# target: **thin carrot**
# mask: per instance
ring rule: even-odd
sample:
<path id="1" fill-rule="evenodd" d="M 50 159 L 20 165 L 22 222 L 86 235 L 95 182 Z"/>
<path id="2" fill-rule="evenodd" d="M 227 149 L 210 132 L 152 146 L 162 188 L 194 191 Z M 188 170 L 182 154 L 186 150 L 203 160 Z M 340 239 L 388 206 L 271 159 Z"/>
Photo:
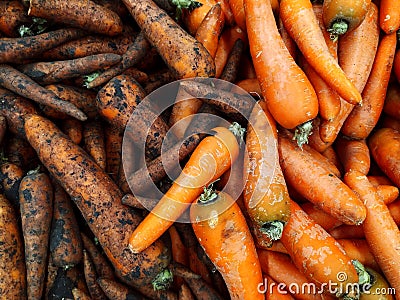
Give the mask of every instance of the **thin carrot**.
<path id="1" fill-rule="evenodd" d="M 22 230 L 24 239 L 26 267 L 27 271 L 27 295 L 29 299 L 41 299 L 43 294 L 45 279 L 46 261 L 47 263 L 50 232 L 53 210 L 53 188 L 49 176 L 44 173 L 40 173 L 35 170 L 26 174 L 21 181 L 19 189 L 19 198 L 21 217 Z"/>
<path id="2" fill-rule="evenodd" d="M 91 300 L 91 297 L 83 291 L 77 288 L 73 288 L 71 292 L 72 292 L 74 299 L 75 300 Z"/>
<path id="3" fill-rule="evenodd" d="M 242 60 L 244 49 L 244 42 L 240 39 L 238 39 L 234 44 L 230 53 L 227 61 L 221 74 L 220 79 L 223 80 L 230 82 L 234 82 L 236 79 L 240 70 L 239 71 L 241 61 L 244 61 Z"/>
<path id="4" fill-rule="evenodd" d="M 84 249 L 83 254 L 83 260 L 85 280 L 87 286 L 91 297 L 94 299 L 105 300 L 107 300 L 107 298 L 97 281 L 98 276 L 95 269 L 94 265 L 90 257 L 86 251 Z"/>
<path id="5" fill-rule="evenodd" d="M 335 238 L 336 239 L 360 239 L 365 238 L 363 227 L 360 225 L 348 225 L 344 224 L 329 230 L 329 234 Z"/>
<path id="6" fill-rule="evenodd" d="M 123 28 L 122 21 L 118 15 L 114 12 L 101 5 L 96 4 L 94 1 L 89 0 L 82 2 L 78 0 L 74 0 L 66 2 L 58 0 L 47 1 L 33 0 L 29 2 L 28 16 L 33 16 L 40 17 L 56 23 L 79 28 L 91 32 L 112 36 L 120 34 Z M 96 23 L 92 21 L 96 19 Z"/>
<path id="7" fill-rule="evenodd" d="M 197 252 L 197 246 L 188 248 L 189 268 L 191 271 L 199 275 L 205 282 L 211 286 L 213 285 L 213 283 L 210 275 L 211 271 L 212 270 L 209 270 L 206 264 L 200 258 Z"/>
<path id="8" fill-rule="evenodd" d="M 175 226 L 171 226 L 168 230 L 168 233 L 170 237 L 171 243 L 171 249 L 172 257 L 173 261 L 175 261 L 183 265 L 188 266 L 189 266 L 189 255 L 188 248 L 184 245 L 178 232 Z M 183 279 L 175 276 L 174 279 L 174 285 L 178 287 L 183 283 Z"/>
<path id="9" fill-rule="evenodd" d="M 363 100 L 363 105 L 355 107 L 345 121 L 342 128 L 342 132 L 349 137 L 359 139 L 365 139 L 371 132 L 376 125 L 378 121 L 382 111 L 385 99 L 388 84 L 392 69 L 397 40 L 396 37 L 396 33 L 384 36 L 380 41 L 371 72 L 365 87 L 362 92 Z"/>
<path id="10" fill-rule="evenodd" d="M 369 151 L 368 146 L 365 140 L 352 140 L 342 136 L 339 136 L 336 140 L 334 146 L 343 166 L 345 172 L 352 170 L 356 170 L 366 175 L 370 169 L 370 155 Z"/>
<path id="11" fill-rule="evenodd" d="M 298 48 L 295 41 L 293 39 L 289 34 L 284 25 L 281 18 L 278 13 L 277 18 L 279 19 L 277 20 L 278 30 L 286 47 L 293 58 L 293 59 L 297 60 L 298 56 Z"/>
<path id="12" fill-rule="evenodd" d="M 132 0 L 122 0 L 139 26 L 143 31 L 148 40 L 158 51 L 166 64 L 177 79 L 195 77 L 211 77 L 215 75 L 215 65 L 211 56 L 202 45 L 185 31 L 168 15 L 162 10 L 151 0 L 142 1 Z M 164 38 L 168 35 L 168 39 Z"/>
<path id="13" fill-rule="evenodd" d="M 46 89 L 35 82 L 26 75 L 20 72 L 16 69 L 8 65 L 0 65 L 0 85 L 22 96 L 30 99 L 36 102 L 41 104 L 50 106 L 58 110 L 66 113 L 82 121 L 86 120 L 86 115 L 74 105 L 71 103 L 64 101 L 52 92 Z"/>
<path id="14" fill-rule="evenodd" d="M 174 1 L 176 6 L 176 15 L 178 18 L 182 15 L 182 21 L 186 30 L 193 36 L 195 35 L 201 23 L 204 19 L 206 15 L 215 4 L 218 2 L 214 0 L 200 0 L 198 1 Z"/>
<path id="15" fill-rule="evenodd" d="M 193 153 L 183 169 L 180 175 L 175 181 L 173 185 L 152 210 L 139 225 L 131 235 L 129 241 L 130 250 L 136 253 L 142 251 L 148 247 L 162 235 L 179 217 L 194 200 L 201 194 L 204 187 L 219 178 L 231 165 L 238 155 L 239 149 L 239 145 L 234 134 L 229 129 L 222 127 L 214 128 L 215 135 L 209 136 L 202 140 Z M 243 133 L 243 129 L 236 123 L 229 128 L 238 134 Z M 200 167 L 206 160 L 207 168 Z"/>
<path id="16" fill-rule="evenodd" d="M 83 129 L 83 138 L 84 148 L 93 159 L 100 167 L 101 169 L 106 170 L 106 160 L 107 162 L 105 143 L 105 136 L 103 127 L 100 121 L 94 121 L 89 121 L 84 124 Z"/>
<path id="17" fill-rule="evenodd" d="M 147 299 L 144 296 L 140 295 L 140 293 L 119 282 L 106 278 L 98 278 L 97 281 L 99 285 L 108 299 L 113 300 L 126 299 L 143 300 Z"/>
<path id="18" fill-rule="evenodd" d="M 295 41 L 300 50 L 306 59 L 314 69 L 321 77 L 330 86 L 345 100 L 353 104 L 357 104 L 362 101 L 360 93 L 342 70 L 338 63 L 330 53 L 325 41 L 321 30 L 319 26 L 312 8 L 312 3 L 308 0 L 284 0 L 280 2 L 280 16 L 286 29 Z"/>
<path id="19" fill-rule="evenodd" d="M 251 54 L 256 72 L 261 88 L 263 97 L 267 103 L 268 109 L 278 124 L 286 128 L 291 129 L 315 118 L 318 112 L 318 101 L 314 89 L 304 73 L 297 65 L 285 45 L 279 33 L 273 13 L 270 1 L 260 0 L 248 0 L 244 2 L 246 13 L 246 22 Z M 291 113 L 287 114 L 287 107 L 291 107 Z M 295 78 L 296 80 L 286 80 L 286 78 Z"/>
<path id="20" fill-rule="evenodd" d="M 68 118 L 64 120 L 63 121 L 60 125 L 61 130 L 67 135 L 69 136 L 72 141 L 78 145 L 80 144 L 83 138 L 83 127 L 82 122 L 74 118 Z"/>
<path id="21" fill-rule="evenodd" d="M 245 33 L 246 31 L 246 20 L 244 4 L 244 0 L 228 0 L 229 4 L 230 7 L 234 17 L 235 22 Z"/>
<path id="22" fill-rule="evenodd" d="M 400 25 L 400 5 L 398 1 L 394 0 L 381 0 L 380 3 L 379 7 L 380 11 L 379 16 L 379 23 L 381 28 L 386 34 L 390 34 L 393 33 L 399 29 Z"/>

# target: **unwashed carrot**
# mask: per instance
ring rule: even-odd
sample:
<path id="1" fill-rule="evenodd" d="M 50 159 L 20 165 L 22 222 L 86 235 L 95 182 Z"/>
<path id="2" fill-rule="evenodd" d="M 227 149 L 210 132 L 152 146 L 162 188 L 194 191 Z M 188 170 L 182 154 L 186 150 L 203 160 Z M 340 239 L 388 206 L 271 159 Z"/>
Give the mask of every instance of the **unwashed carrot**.
<path id="1" fill-rule="evenodd" d="M 22 26 L 31 23 L 30 19 L 27 15 L 27 11 L 21 2 L 16 0 L 9 1 L 0 1 L 0 32 L 4 33 L 8 37 L 19 37 L 18 29 Z"/>
<path id="2" fill-rule="evenodd" d="M 36 153 L 34 150 L 26 140 L 18 136 L 14 135 L 7 135 L 7 142 L 4 146 L 4 156 L 7 160 L 8 163 L 12 163 L 17 165 L 25 172 L 32 169 L 37 167 L 39 163 L 37 159 Z"/>
<path id="3" fill-rule="evenodd" d="M 41 299 L 43 294 L 48 254 L 49 241 L 51 224 L 53 212 L 53 188 L 49 176 L 44 173 L 40 173 L 35 170 L 23 177 L 19 189 L 19 199 L 21 215 L 22 230 L 24 239 L 26 267 L 27 271 L 27 295 L 29 299 Z"/>
<path id="4" fill-rule="evenodd" d="M 61 130 L 67 135 L 69 136 L 72 141 L 78 145 L 80 144 L 83 138 L 83 127 L 82 122 L 76 119 L 72 118 L 66 118 L 68 119 L 64 119 L 60 125 Z"/>
<path id="5" fill-rule="evenodd" d="M 221 80 L 224 80 L 230 82 L 235 82 L 236 78 L 238 77 L 238 73 L 240 72 L 240 63 L 244 60 L 242 60 L 244 49 L 244 42 L 240 39 L 238 39 L 234 44 L 228 58 L 220 77 Z"/>
<path id="6" fill-rule="evenodd" d="M 37 0 L 33 0 L 29 2 L 28 16 L 33 16 L 40 17 L 55 23 L 61 24 L 82 29 L 87 31 L 112 36 L 120 34 L 123 28 L 122 21 L 118 15 L 114 12 L 101 5 L 96 4 L 94 1 L 88 0 L 83 2 L 76 0 L 66 2 L 57 0 L 47 1 Z"/>
<path id="7" fill-rule="evenodd" d="M 147 299 L 139 293 L 133 290 L 127 286 L 123 284 L 107 278 L 98 278 L 97 281 L 104 293 L 110 300 L 129 299 L 136 300 Z"/>
<path id="8" fill-rule="evenodd" d="M 394 62 L 394 73 L 396 78 L 399 83 L 400 81 L 400 51 L 398 50 L 397 50 L 395 55 Z"/>
<path id="9" fill-rule="evenodd" d="M 94 121 L 89 121 L 84 124 L 83 129 L 83 138 L 84 148 L 97 164 L 99 165 L 101 169 L 105 170 L 106 166 L 106 160 L 107 162 L 105 143 L 105 136 L 102 124 L 98 121 L 92 120 Z"/>
<path id="10" fill-rule="evenodd" d="M 91 300 L 91 297 L 83 291 L 77 288 L 73 288 L 72 291 L 72 295 L 73 293 L 74 300 Z"/>
<path id="11" fill-rule="evenodd" d="M 20 183 L 25 174 L 24 170 L 15 163 L 6 162 L 2 162 L 0 166 L 0 181 L 2 189 L 2 194 L 4 194 L 5 198 L 13 204 L 15 208 L 19 208 L 19 189 Z"/>
<path id="12" fill-rule="evenodd" d="M 105 300 L 107 300 L 107 298 L 97 281 L 98 276 L 95 269 L 93 262 L 92 262 L 90 257 L 86 251 L 84 249 L 83 254 L 83 260 L 85 280 L 87 286 L 91 297 L 94 299 Z"/>

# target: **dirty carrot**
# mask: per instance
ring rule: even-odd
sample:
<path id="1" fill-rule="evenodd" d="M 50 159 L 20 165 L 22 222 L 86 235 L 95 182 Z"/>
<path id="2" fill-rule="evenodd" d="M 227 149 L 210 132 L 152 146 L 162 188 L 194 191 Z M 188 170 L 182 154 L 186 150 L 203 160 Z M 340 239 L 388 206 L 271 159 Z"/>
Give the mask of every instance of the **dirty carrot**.
<path id="1" fill-rule="evenodd" d="M 178 300 L 195 300 L 194 296 L 189 287 L 184 281 L 179 287 L 178 294 Z"/>
<path id="2" fill-rule="evenodd" d="M 348 225 L 345 224 L 338 226 L 330 230 L 329 229 L 329 234 L 335 238 L 336 239 L 360 239 L 365 238 L 363 227 L 359 225 Z"/>
<path id="3" fill-rule="evenodd" d="M 231 196 L 223 192 L 216 192 L 211 189 L 205 189 L 204 193 L 198 198 L 190 208 L 190 217 L 194 231 L 200 244 L 201 244 L 207 255 L 221 273 L 225 280 L 231 299 L 264 299 L 264 295 L 260 294 L 257 289 L 258 284 L 262 281 L 262 274 L 254 242 L 244 216 L 241 212 L 239 207 Z"/>
<path id="4" fill-rule="evenodd" d="M 90 295 L 93 299 L 106 300 L 107 300 L 107 298 L 97 281 L 98 276 L 95 269 L 94 265 L 88 253 L 84 249 L 83 254 L 83 267 L 86 285 L 87 285 Z"/>
<path id="5" fill-rule="evenodd" d="M 41 299 L 43 294 L 48 254 L 49 241 L 51 224 L 53 212 L 53 188 L 48 174 L 38 172 L 38 170 L 34 170 L 27 173 L 21 181 L 19 189 L 19 198 L 21 217 L 22 230 L 24 239 L 27 276 L 27 295 L 29 299 Z"/>
<path id="6" fill-rule="evenodd" d="M 5 135 L 7 131 L 7 121 L 5 117 L 6 116 L 0 115 L 0 144 L 2 143 Z"/>
<path id="7" fill-rule="evenodd" d="M 388 84 L 392 70 L 393 62 L 397 44 L 396 33 L 389 34 L 391 35 L 386 35 L 380 40 L 374 62 L 367 82 L 362 92 L 363 100 L 363 105 L 355 107 L 345 121 L 342 128 L 343 134 L 356 139 L 366 139 L 376 125 L 381 114 L 383 108 Z"/>
<path id="8" fill-rule="evenodd" d="M 278 124 L 286 128 L 290 129 L 294 128 L 315 118 L 318 112 L 318 102 L 316 94 L 310 82 L 302 70 L 295 62 L 293 58 L 287 49 L 279 33 L 275 20 L 270 1 L 260 0 L 245 0 L 244 5 L 246 13 L 246 23 L 251 55 L 262 92 L 263 97 L 267 103 L 268 109 Z M 287 114 L 287 107 L 291 107 L 291 113 Z M 296 79 L 288 81 L 287 78 Z"/>
<path id="9" fill-rule="evenodd" d="M 60 125 L 61 130 L 67 135 L 69 136 L 72 141 L 78 145 L 80 144 L 83 138 L 83 127 L 82 122 L 76 119 L 72 118 L 68 118 L 63 120 L 63 121 Z"/>
<path id="10" fill-rule="evenodd" d="M 7 135 L 7 142 L 4 146 L 4 151 L 3 155 L 7 160 L 7 162 L 12 163 L 17 165 L 25 172 L 29 170 L 38 166 L 39 162 L 36 157 L 36 153 L 34 150 L 26 140 L 16 135 Z"/>
<path id="11" fill-rule="evenodd" d="M 390 34 L 393 33 L 399 29 L 400 25 L 400 4 L 398 1 L 394 0 L 382 0 L 380 1 L 379 10 L 380 10 L 379 15 L 379 21 L 380 27 L 386 34 Z"/>
<path id="12" fill-rule="evenodd" d="M 0 85 L 20 95 L 43 105 L 46 105 L 65 113 L 82 121 L 87 118 L 83 112 L 71 103 L 64 101 L 52 92 L 41 86 L 26 75 L 11 66 L 2 64 L 0 67 Z"/>
<path id="13" fill-rule="evenodd" d="M 2 32 L 8 37 L 19 37 L 19 30 L 20 26 L 26 25 L 32 22 L 27 15 L 26 9 L 21 2 L 16 0 L 11 1 L 0 1 L 0 32 Z"/>
<path id="14" fill-rule="evenodd" d="M 9 299 L 27 299 L 26 290 L 26 269 L 24 255 L 24 244 L 20 229 L 18 222 L 16 210 L 6 198 L 0 193 L 0 231 L 2 239 L 2 243 L 0 243 L 0 268 L 1 272 L 0 283 L 0 290 L 2 297 Z"/>
<path id="15" fill-rule="evenodd" d="M 232 83 L 236 81 L 236 78 L 239 72 L 240 64 L 242 60 L 242 56 L 244 52 L 244 42 L 240 39 L 238 39 L 234 44 L 226 62 L 226 63 L 220 77 L 221 80 L 224 80 Z"/>
<path id="16" fill-rule="evenodd" d="M 101 277 L 96 280 L 106 296 L 111 300 L 128 299 L 141 300 L 145 300 L 146 298 L 139 293 L 137 292 L 125 285 L 116 281 L 106 278 L 101 278 Z"/>
<path id="17" fill-rule="evenodd" d="M 86 292 L 81 290 L 82 289 L 74 288 L 73 288 L 71 292 L 72 292 L 74 299 L 75 300 L 91 300 L 91 298 Z"/>
<path id="18" fill-rule="evenodd" d="M 214 134 L 203 139 L 192 154 L 179 176 L 171 187 L 158 203 L 139 225 L 131 235 L 129 241 L 129 247 L 131 251 L 136 253 L 142 251 L 148 247 L 162 235 L 181 215 L 188 207 L 202 192 L 204 187 L 218 179 L 231 165 L 238 155 L 239 151 L 239 143 L 236 138 L 243 135 L 243 130 L 238 123 L 230 125 L 230 129 L 223 127 L 217 127 L 213 129 Z M 206 162 L 207 168 L 200 167 Z"/>
<path id="19" fill-rule="evenodd" d="M 109 176 L 117 183 L 122 156 L 122 151 L 123 135 L 120 130 L 116 127 L 111 125 L 105 124 L 104 127 L 105 138 L 106 160 L 106 171 Z"/>
<path id="20" fill-rule="evenodd" d="M 347 138 L 343 136 L 339 136 L 336 140 L 334 146 L 343 167 L 344 172 L 352 170 L 356 170 L 366 175 L 370 169 L 370 155 L 368 146 L 365 140 L 352 140 Z"/>
<path id="21" fill-rule="evenodd" d="M 396 78 L 399 83 L 400 81 L 400 51 L 398 50 L 397 50 L 395 55 L 394 62 L 394 73 Z"/>
<path id="22" fill-rule="evenodd" d="M 166 64 L 177 79 L 196 77 L 211 77 L 215 75 L 215 65 L 211 56 L 203 46 L 180 26 L 166 13 L 161 9 L 151 0 L 142 1 L 132 0 L 122 0 L 139 26 L 143 31 L 150 44 L 156 48 Z"/>
<path id="23" fill-rule="evenodd" d="M 19 208 L 19 188 L 21 181 L 25 174 L 24 170 L 15 163 L 7 162 L 2 162 L 0 166 L 0 181 L 2 189 L 1 191 L 7 199 L 13 204 L 15 208 Z"/>
<path id="24" fill-rule="evenodd" d="M 28 15 L 31 16 L 40 17 L 56 23 L 78 28 L 91 32 L 112 36 L 120 34 L 123 29 L 122 19 L 114 12 L 101 5 L 97 4 L 93 1 L 89 0 L 83 2 L 78 0 L 73 0 L 66 2 L 58 0 L 47 1 L 37 0 L 31 0 L 29 3 Z"/>
<path id="25" fill-rule="evenodd" d="M 106 166 L 106 162 L 107 158 L 106 159 L 105 137 L 103 127 L 101 122 L 97 120 L 87 121 L 83 126 L 83 138 L 84 148 L 93 159 L 100 167 L 101 169 L 105 170 Z"/>

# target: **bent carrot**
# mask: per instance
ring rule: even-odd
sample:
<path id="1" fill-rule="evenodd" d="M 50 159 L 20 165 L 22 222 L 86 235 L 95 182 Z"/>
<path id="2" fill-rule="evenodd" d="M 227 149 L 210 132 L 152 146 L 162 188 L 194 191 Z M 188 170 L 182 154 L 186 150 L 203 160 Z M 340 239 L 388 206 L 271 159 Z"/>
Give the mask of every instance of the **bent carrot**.
<path id="1" fill-rule="evenodd" d="M 262 274 L 254 242 L 244 216 L 241 212 L 239 207 L 234 201 L 231 196 L 223 192 L 217 193 L 211 190 L 207 190 L 196 200 L 190 208 L 190 217 L 194 231 L 200 244 L 201 244 L 208 256 L 225 279 L 231 299 L 264 299 L 264 295 L 258 292 L 257 287 L 262 280 Z"/>
<path id="2" fill-rule="evenodd" d="M 343 166 L 344 172 L 352 170 L 356 170 L 366 175 L 370 169 L 370 155 L 368 146 L 365 140 L 354 140 L 348 139 L 345 137 L 341 136 L 336 139 L 334 146 L 336 151 Z"/>
<path id="3" fill-rule="evenodd" d="M 140 252 L 147 248 L 163 234 L 181 215 L 188 207 L 202 192 L 203 188 L 220 177 L 231 165 L 238 155 L 239 151 L 239 145 L 235 135 L 232 131 L 239 135 L 243 134 L 242 128 L 237 123 L 230 126 L 231 130 L 223 127 L 217 127 L 213 129 L 215 135 L 204 138 L 196 148 L 180 174 L 171 187 L 130 236 L 129 243 L 129 247 L 133 253 Z M 205 163 L 206 168 L 202 167 Z"/>
<path id="4" fill-rule="evenodd" d="M 193 36 L 195 35 L 201 23 L 204 19 L 207 14 L 213 6 L 217 4 L 217 1 L 213 0 L 202 0 L 198 1 L 185 1 L 188 3 L 184 3 L 184 1 L 174 1 L 178 3 L 177 9 L 178 9 L 177 13 L 177 17 L 179 17 L 179 9 L 183 10 L 182 11 L 182 20 L 185 27 L 189 33 Z"/>

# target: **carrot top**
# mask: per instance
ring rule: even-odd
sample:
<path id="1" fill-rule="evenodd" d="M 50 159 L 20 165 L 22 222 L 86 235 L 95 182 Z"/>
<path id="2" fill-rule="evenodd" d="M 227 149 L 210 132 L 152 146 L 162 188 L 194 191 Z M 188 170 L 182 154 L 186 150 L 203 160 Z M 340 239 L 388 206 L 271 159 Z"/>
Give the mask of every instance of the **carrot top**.
<path id="1" fill-rule="evenodd" d="M 182 15 L 182 10 L 185 9 L 189 10 L 189 11 L 202 6 L 202 3 L 199 2 L 194 0 L 171 0 L 171 3 L 176 6 L 176 19 L 179 19 Z"/>

